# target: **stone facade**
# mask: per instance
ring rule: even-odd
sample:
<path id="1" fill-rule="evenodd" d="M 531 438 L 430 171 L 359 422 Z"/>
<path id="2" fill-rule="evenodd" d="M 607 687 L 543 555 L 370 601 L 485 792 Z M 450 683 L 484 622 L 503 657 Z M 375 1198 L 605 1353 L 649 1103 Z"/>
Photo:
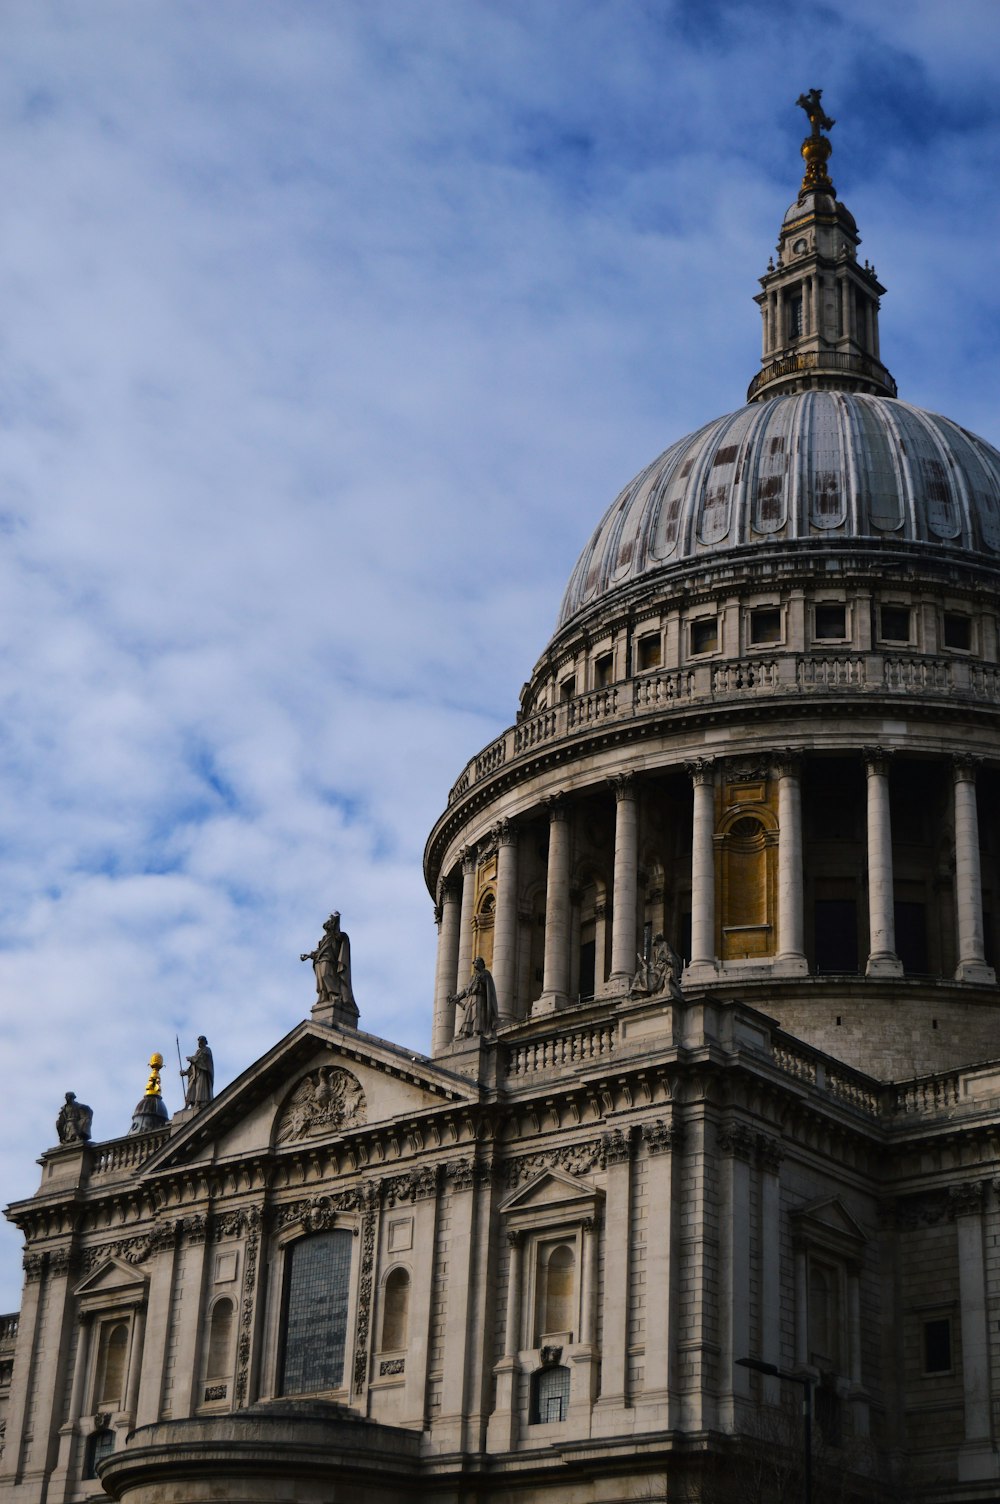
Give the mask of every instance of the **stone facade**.
<path id="1" fill-rule="evenodd" d="M 994 959 L 1000 915 L 1000 534 L 1000 455 L 943 421 L 896 403 L 878 351 L 878 281 L 854 260 L 855 222 L 815 181 L 786 215 L 777 263 L 763 278 L 764 358 L 750 407 L 671 449 L 616 501 L 573 574 L 559 627 L 525 687 L 518 721 L 465 766 L 427 843 L 424 867 L 439 930 L 431 1056 L 416 1056 L 363 1032 L 325 1003 L 214 1100 L 148 1133 L 46 1150 L 37 1195 L 7 1210 L 25 1234 L 24 1304 L 0 1324 L 0 1402 L 5 1402 L 0 1498 L 18 1504 L 112 1498 L 143 1504 L 222 1499 L 614 1504 L 627 1500 L 781 1501 L 802 1491 L 799 1401 L 810 1396 L 814 1500 L 1000 1500 L 1000 1184 L 995 1169 L 1000 1099 Z M 493 979 L 498 1027 L 464 1028 L 458 1002 L 481 956 Z M 837 411 L 836 439 L 821 447 L 816 423 Z"/>

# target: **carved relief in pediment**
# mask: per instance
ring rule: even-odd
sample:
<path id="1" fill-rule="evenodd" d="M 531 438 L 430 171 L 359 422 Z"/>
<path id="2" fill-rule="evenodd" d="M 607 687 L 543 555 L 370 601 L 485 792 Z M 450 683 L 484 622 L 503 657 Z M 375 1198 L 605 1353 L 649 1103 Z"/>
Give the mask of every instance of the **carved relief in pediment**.
<path id="1" fill-rule="evenodd" d="M 321 1066 L 300 1081 L 282 1109 L 277 1124 L 276 1143 L 285 1144 L 326 1135 L 362 1124 L 366 1119 L 366 1104 L 364 1092 L 358 1079 L 346 1070 L 331 1066 Z"/>

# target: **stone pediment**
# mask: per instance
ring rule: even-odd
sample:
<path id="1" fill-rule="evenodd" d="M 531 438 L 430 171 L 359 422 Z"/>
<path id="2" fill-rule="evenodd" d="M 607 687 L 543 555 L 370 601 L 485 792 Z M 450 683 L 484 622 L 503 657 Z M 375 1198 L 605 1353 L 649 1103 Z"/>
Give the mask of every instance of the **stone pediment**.
<path id="1" fill-rule="evenodd" d="M 857 1255 L 870 1238 L 838 1196 L 830 1197 L 813 1202 L 797 1209 L 792 1214 L 792 1221 L 796 1234 L 801 1240 L 824 1245 L 843 1253 Z"/>
<path id="2" fill-rule="evenodd" d="M 419 1056 L 360 1032 L 309 1021 L 300 1025 L 219 1094 L 211 1104 L 181 1121 L 169 1140 L 143 1167 L 143 1175 L 204 1161 L 218 1162 L 257 1152 L 292 1150 L 394 1122 L 400 1115 L 411 1121 L 450 1104 L 475 1103 L 480 1096 L 475 1084 Z"/>
<path id="3" fill-rule="evenodd" d="M 551 1212 L 570 1213 L 579 1208 L 583 1214 L 594 1208 L 599 1194 L 591 1181 L 573 1177 L 557 1168 L 551 1168 L 543 1171 L 510 1195 L 501 1203 L 500 1210 L 503 1214 L 513 1218 Z"/>
<path id="4" fill-rule="evenodd" d="M 134 1266 L 115 1256 L 111 1256 L 88 1274 L 73 1290 L 81 1309 L 112 1307 L 117 1304 L 137 1304 L 145 1299 L 148 1282 L 148 1277 Z"/>

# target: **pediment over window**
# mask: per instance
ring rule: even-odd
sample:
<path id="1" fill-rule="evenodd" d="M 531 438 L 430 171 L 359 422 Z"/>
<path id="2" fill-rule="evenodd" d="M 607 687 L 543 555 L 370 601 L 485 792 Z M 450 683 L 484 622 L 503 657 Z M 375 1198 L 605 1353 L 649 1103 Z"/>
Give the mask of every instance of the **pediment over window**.
<path id="1" fill-rule="evenodd" d="M 838 1196 L 821 1199 L 799 1208 L 792 1213 L 791 1219 L 795 1237 L 800 1243 L 823 1247 L 843 1257 L 858 1258 L 869 1241 L 868 1235 Z"/>
<path id="2" fill-rule="evenodd" d="M 75 1287 L 74 1293 L 81 1311 L 140 1304 L 145 1301 L 149 1279 L 135 1267 L 116 1257 L 109 1257 Z"/>
<path id="3" fill-rule="evenodd" d="M 591 1181 L 573 1177 L 558 1169 L 552 1168 L 543 1171 L 510 1195 L 501 1203 L 500 1210 L 511 1226 L 526 1226 L 555 1221 L 568 1222 L 596 1216 L 604 1199 L 603 1194 Z"/>

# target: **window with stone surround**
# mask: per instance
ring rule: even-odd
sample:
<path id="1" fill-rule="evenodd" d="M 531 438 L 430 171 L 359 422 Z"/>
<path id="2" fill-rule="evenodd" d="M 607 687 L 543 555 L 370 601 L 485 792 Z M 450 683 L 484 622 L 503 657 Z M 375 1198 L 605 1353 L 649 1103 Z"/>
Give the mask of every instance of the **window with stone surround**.
<path id="1" fill-rule="evenodd" d="M 972 643 L 971 618 L 964 614 L 952 612 L 945 612 L 943 619 L 943 642 L 945 647 L 954 650 L 967 651 L 971 649 Z"/>
<path id="2" fill-rule="evenodd" d="M 704 654 L 717 651 L 719 647 L 719 626 L 717 617 L 713 616 L 692 621 L 690 625 L 690 650 L 692 655 Z"/>
<path id="3" fill-rule="evenodd" d="M 922 1362 L 922 1371 L 925 1376 L 938 1376 L 951 1374 L 953 1367 L 952 1334 L 951 1318 L 947 1316 L 934 1316 L 923 1321 L 921 1350 Z"/>
<path id="4" fill-rule="evenodd" d="M 123 1319 L 103 1322 L 99 1330 L 97 1364 L 95 1376 L 93 1409 L 117 1411 L 123 1407 L 129 1336 L 129 1323 Z"/>
<path id="5" fill-rule="evenodd" d="M 388 1272 L 383 1288 L 380 1350 L 384 1352 L 403 1350 L 407 1345 L 408 1311 L 410 1288 L 410 1275 L 405 1267 L 397 1265 Z"/>
<path id="6" fill-rule="evenodd" d="M 231 1297 L 222 1297 L 216 1301 L 211 1310 L 208 1332 L 205 1400 L 228 1398 L 226 1393 L 209 1394 L 208 1389 L 213 1388 L 226 1390 L 228 1386 L 217 1381 L 229 1379 L 232 1368 L 232 1345 L 234 1313 L 234 1306 Z"/>
<path id="7" fill-rule="evenodd" d="M 97 1479 L 97 1465 L 116 1450 L 114 1432 L 105 1426 L 96 1430 L 87 1438 L 82 1475 L 84 1480 Z"/>
<path id="8" fill-rule="evenodd" d="M 846 624 L 846 605 L 842 602 L 816 602 L 814 609 L 814 638 L 818 641 L 844 641 L 847 635 Z"/>
<path id="9" fill-rule="evenodd" d="M 594 680 L 595 688 L 603 688 L 609 686 L 613 679 L 613 654 L 609 652 L 596 657 L 594 664 Z"/>
<path id="10" fill-rule="evenodd" d="M 662 659 L 662 641 L 659 633 L 642 635 L 637 641 L 637 672 L 645 672 L 660 666 Z"/>
<path id="11" fill-rule="evenodd" d="M 287 1251 L 283 1311 L 284 1340 L 279 1393 L 286 1395 L 314 1393 L 339 1389 L 343 1386 L 352 1254 L 354 1239 L 351 1229 L 339 1228 L 299 1240 Z"/>
<path id="12" fill-rule="evenodd" d="M 906 644 L 911 642 L 912 616 L 910 608 L 906 606 L 893 604 L 884 604 L 879 607 L 878 635 L 880 639 L 886 642 Z"/>
<path id="13" fill-rule="evenodd" d="M 530 1412 L 529 1424 L 545 1424 L 562 1422 L 567 1418 L 570 1398 L 570 1369 L 563 1365 L 558 1364 L 544 1367 L 532 1375 Z"/>
<path id="14" fill-rule="evenodd" d="M 576 1323 L 576 1248 L 568 1242 L 561 1241 L 556 1243 L 540 1243 L 537 1253 L 535 1341 L 539 1343 L 550 1338 L 561 1337 L 568 1342 L 574 1340 Z"/>

